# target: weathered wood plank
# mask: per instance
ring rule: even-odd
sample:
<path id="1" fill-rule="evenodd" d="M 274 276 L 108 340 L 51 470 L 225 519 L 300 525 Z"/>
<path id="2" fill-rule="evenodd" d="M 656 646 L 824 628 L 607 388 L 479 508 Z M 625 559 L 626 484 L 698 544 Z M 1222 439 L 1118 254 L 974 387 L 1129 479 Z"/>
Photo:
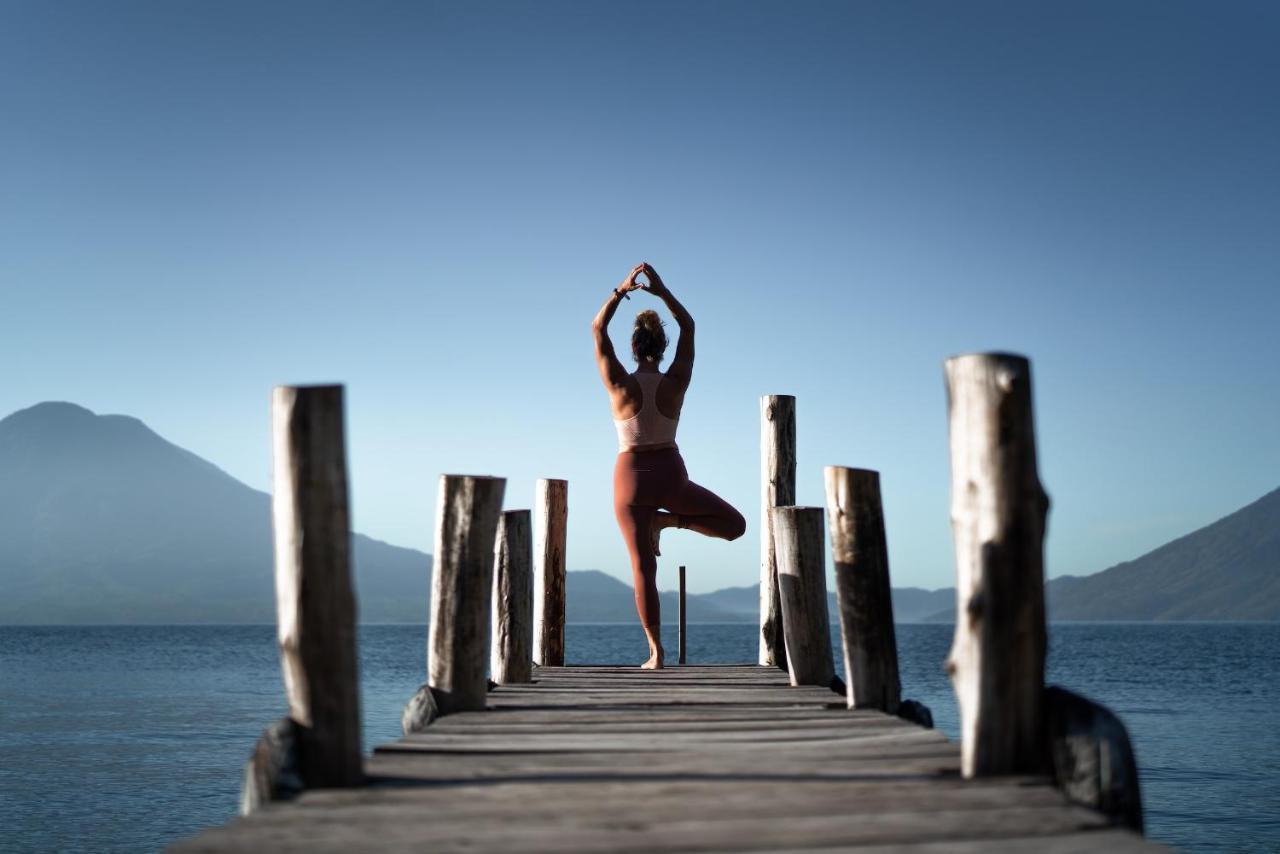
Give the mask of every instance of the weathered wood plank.
<path id="1" fill-rule="evenodd" d="M 1001 839 L 1044 851 L 1152 851 L 1134 834 L 1115 835 L 1101 814 L 1073 806 L 1044 776 L 1006 776 L 964 781 L 957 747 L 940 734 L 878 712 L 848 709 L 824 688 L 790 688 L 788 675 L 773 668 L 688 668 L 704 681 L 663 685 L 663 676 L 626 668 L 557 668 L 539 668 L 546 682 L 498 686 L 489 695 L 489 709 L 456 713 L 419 733 L 379 747 L 366 762 L 369 787 L 306 792 L 286 809 L 271 809 L 176 845 L 178 851 L 276 850 L 293 851 L 375 850 L 624 852 L 758 850 L 844 850 L 851 846 L 880 846 L 887 851 L 938 850 L 942 844 L 1000 851 Z M 799 700 L 786 705 L 773 699 L 782 695 Z"/>
<path id="2" fill-rule="evenodd" d="M 810 844 L 853 845 L 890 842 L 976 839 L 1057 834 L 1104 827 L 1092 811 L 1067 807 L 999 807 L 982 810 L 936 810 L 924 822 L 919 811 L 871 811 L 853 816 L 841 813 L 781 816 L 735 815 L 723 820 L 711 815 L 673 820 L 638 809 L 539 820 L 521 816 L 500 822 L 449 823 L 413 803 L 397 809 L 299 809 L 288 815 L 246 819 L 248 842 L 276 850 L 349 850 L 375 844 L 379 846 L 430 843 L 431 851 L 505 851 L 617 852 L 730 848 L 737 850 L 769 850 L 804 839 Z"/>
<path id="3" fill-rule="evenodd" d="M 953 840 L 934 842 L 859 846 L 857 854 L 988 854 L 1021 854 L 1032 851 L 1036 854 L 1094 854 L 1099 851 L 1127 854 L 1131 852 L 1154 852 L 1171 850 L 1164 846 L 1149 842 L 1129 832 L 1091 830 L 1060 835 L 971 840 Z M 847 847 L 780 848 L 775 854 L 838 854 L 847 854 Z"/>

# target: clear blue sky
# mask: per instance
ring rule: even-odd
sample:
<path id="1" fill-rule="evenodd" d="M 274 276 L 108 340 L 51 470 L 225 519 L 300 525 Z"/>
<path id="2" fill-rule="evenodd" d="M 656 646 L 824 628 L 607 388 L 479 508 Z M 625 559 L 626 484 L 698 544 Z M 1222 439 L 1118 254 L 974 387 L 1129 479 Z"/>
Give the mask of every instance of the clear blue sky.
<path id="1" fill-rule="evenodd" d="M 894 584 L 939 587 L 953 582 L 942 359 L 960 351 L 1010 349 L 1033 358 L 1042 477 L 1054 501 L 1049 524 L 1048 573 L 1089 573 L 1134 556 L 1255 499 L 1280 484 L 1280 5 L 1269 2 L 876 3 L 454 3 L 62 2 L 5 0 L 0 11 L 0 415 L 50 398 L 132 415 L 257 488 L 269 488 L 268 393 L 274 383 L 346 382 L 354 516 L 358 530 L 398 544 L 430 548 L 437 477 L 443 472 L 505 474 L 509 507 L 530 506 L 537 476 L 570 479 L 569 568 L 629 573 L 609 501 L 616 439 L 592 357 L 589 321 L 610 289 L 641 259 L 653 263 L 699 321 L 698 361 L 679 436 L 692 476 L 743 509 L 749 533 L 732 545 L 672 532 L 659 584 L 673 586 L 675 564 L 689 564 L 691 590 L 754 583 L 758 573 L 758 396 L 774 392 L 798 396 L 800 503 L 821 504 L 823 464 L 857 465 L 882 471 Z M 614 339 L 625 352 L 629 318 L 617 318 Z"/>

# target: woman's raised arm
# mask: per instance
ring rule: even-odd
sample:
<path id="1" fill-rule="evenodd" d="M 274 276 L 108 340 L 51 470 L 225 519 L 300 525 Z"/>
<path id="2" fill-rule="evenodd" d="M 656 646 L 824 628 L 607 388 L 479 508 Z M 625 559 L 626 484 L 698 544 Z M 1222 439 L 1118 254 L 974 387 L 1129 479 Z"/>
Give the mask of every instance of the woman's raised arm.
<path id="1" fill-rule="evenodd" d="M 608 388 L 618 388 L 624 384 L 628 373 L 616 356 L 608 331 L 608 325 L 625 294 L 640 287 L 635 281 L 637 276 L 644 271 L 644 265 L 637 265 L 624 280 L 608 297 L 593 321 L 592 326 L 598 366 L 603 381 Z"/>
<path id="2" fill-rule="evenodd" d="M 686 384 L 691 377 L 694 358 L 694 340 L 695 326 L 692 316 L 667 287 L 654 268 L 646 263 L 641 267 L 649 281 L 647 290 L 664 301 L 680 328 L 680 334 L 676 349 L 675 355 L 667 374 L 683 380 Z"/>

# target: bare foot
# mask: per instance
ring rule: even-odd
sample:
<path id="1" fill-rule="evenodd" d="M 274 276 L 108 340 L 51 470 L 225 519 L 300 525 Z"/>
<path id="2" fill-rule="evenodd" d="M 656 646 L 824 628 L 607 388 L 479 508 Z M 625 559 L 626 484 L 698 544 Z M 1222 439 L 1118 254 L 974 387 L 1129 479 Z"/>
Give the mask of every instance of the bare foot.
<path id="1" fill-rule="evenodd" d="M 641 665 L 641 669 L 652 670 L 663 669 L 664 665 L 663 659 L 664 657 L 664 652 L 660 647 L 656 651 L 652 652 L 648 661 Z"/>
<path id="2" fill-rule="evenodd" d="M 654 514 L 651 526 L 651 538 L 652 548 L 655 556 L 661 556 L 659 545 L 660 534 L 662 530 L 668 527 L 678 526 L 678 518 L 675 514 L 659 512 Z"/>

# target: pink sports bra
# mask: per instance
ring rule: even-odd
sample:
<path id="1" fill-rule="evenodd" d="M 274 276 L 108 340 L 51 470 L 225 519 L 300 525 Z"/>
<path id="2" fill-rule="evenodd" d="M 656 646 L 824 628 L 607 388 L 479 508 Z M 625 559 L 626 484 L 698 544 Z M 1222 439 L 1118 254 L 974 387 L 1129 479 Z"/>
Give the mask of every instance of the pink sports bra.
<path id="1" fill-rule="evenodd" d="M 642 404 L 640 410 L 631 418 L 623 420 L 613 419 L 618 434 L 620 451 L 627 451 L 636 447 L 666 443 L 674 444 L 678 420 L 665 416 L 659 411 L 656 400 L 657 389 L 664 375 L 656 372 L 637 372 L 632 374 L 640 385 L 642 393 Z"/>

